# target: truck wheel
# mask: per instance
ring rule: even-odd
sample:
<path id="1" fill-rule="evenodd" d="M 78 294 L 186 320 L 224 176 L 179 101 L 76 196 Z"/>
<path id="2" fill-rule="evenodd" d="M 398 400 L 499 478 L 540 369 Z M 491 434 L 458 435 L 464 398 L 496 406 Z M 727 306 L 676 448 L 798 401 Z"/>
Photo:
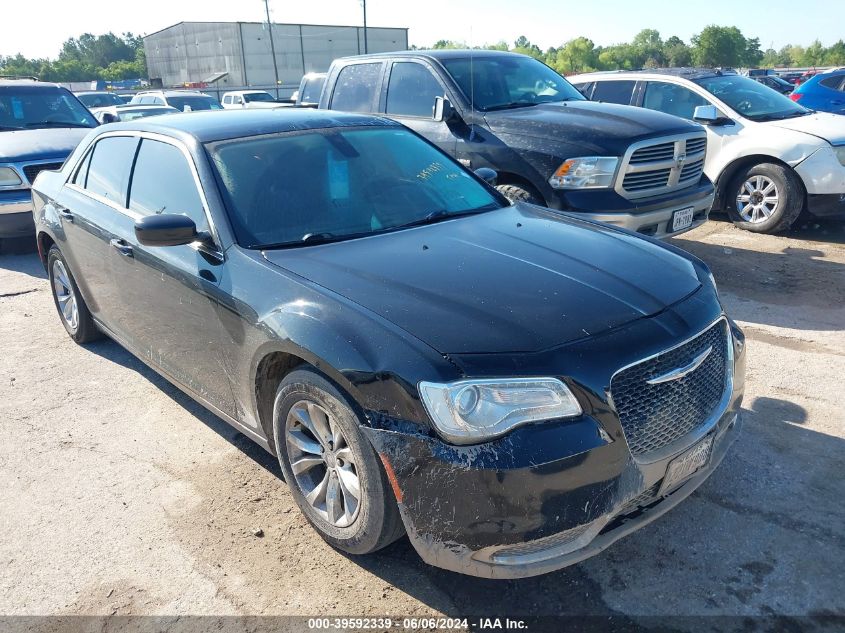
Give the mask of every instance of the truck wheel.
<path id="1" fill-rule="evenodd" d="M 496 189 L 512 203 L 521 202 L 543 206 L 544 202 L 539 195 L 534 190 L 523 186 L 510 184 L 496 185 Z"/>
<path id="2" fill-rule="evenodd" d="M 789 168 L 774 163 L 759 163 L 743 170 L 733 178 L 729 186 L 726 204 L 729 217 L 739 227 L 749 231 L 761 233 L 773 233 L 786 230 L 792 225 L 801 213 L 804 206 L 804 193 L 799 177 Z"/>
<path id="3" fill-rule="evenodd" d="M 294 499 L 309 522 L 330 545 L 350 554 L 367 554 L 387 546 L 405 533 L 396 501 L 379 460 L 372 446 L 360 431 L 360 421 L 348 398 L 314 369 L 301 369 L 289 373 L 279 386 L 274 404 L 273 431 L 279 462 Z"/>
<path id="4" fill-rule="evenodd" d="M 85 343 L 101 338 L 102 334 L 97 327 L 58 247 L 54 245 L 49 249 L 47 264 L 49 278 L 53 299 L 63 325 L 70 336 L 77 343 Z"/>

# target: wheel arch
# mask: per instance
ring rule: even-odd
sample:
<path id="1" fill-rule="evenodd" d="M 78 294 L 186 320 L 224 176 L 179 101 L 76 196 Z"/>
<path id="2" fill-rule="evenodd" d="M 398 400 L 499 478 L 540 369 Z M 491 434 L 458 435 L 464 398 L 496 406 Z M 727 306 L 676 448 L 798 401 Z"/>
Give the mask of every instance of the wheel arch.
<path id="1" fill-rule="evenodd" d="M 536 196 L 544 205 L 548 205 L 548 201 L 541 191 L 528 179 L 515 173 L 507 171 L 497 171 L 497 176 L 496 185 L 513 185 L 522 187 L 526 189 Z"/>
<path id="2" fill-rule="evenodd" d="M 803 180 L 793 167 L 784 161 L 774 156 L 766 154 L 754 154 L 740 157 L 727 164 L 722 170 L 716 181 L 716 198 L 713 207 L 715 209 L 725 209 L 727 202 L 727 188 L 740 171 L 753 165 L 764 163 L 770 163 L 779 165 L 793 172 L 796 176 L 801 185 L 805 203 L 807 194 L 806 187 Z"/>

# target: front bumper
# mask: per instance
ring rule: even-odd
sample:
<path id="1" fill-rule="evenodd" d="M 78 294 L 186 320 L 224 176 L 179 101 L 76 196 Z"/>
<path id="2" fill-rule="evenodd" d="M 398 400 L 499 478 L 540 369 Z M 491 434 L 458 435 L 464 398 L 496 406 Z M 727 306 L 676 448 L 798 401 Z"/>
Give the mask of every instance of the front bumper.
<path id="1" fill-rule="evenodd" d="M 722 404 L 697 432 L 688 434 L 689 441 L 671 452 L 647 460 L 633 458 L 612 407 L 594 389 L 587 415 L 572 421 L 554 421 L 522 427 L 499 439 L 472 446 L 453 446 L 412 424 L 404 424 L 370 411 L 365 432 L 383 461 L 411 542 L 426 563 L 461 573 L 488 578 L 520 578 L 546 573 L 578 562 L 599 553 L 620 538 L 658 518 L 692 493 L 715 470 L 739 432 L 741 402 L 744 389 L 744 342 L 740 334 L 734 334 L 734 381 Z M 708 436 L 714 438 L 708 461 L 687 480 L 663 491 L 662 486 L 670 462 Z M 615 338 L 608 341 L 608 349 L 619 349 Z"/>
<path id="2" fill-rule="evenodd" d="M 701 225 L 707 220 L 714 201 L 715 187 L 704 175 L 698 186 L 656 197 L 631 200 L 623 198 L 613 191 L 600 191 L 566 192 L 566 202 L 568 209 L 579 217 L 623 227 L 641 234 L 659 238 L 664 238 L 680 234 Z M 672 231 L 672 220 L 674 211 L 693 207 L 693 221 L 691 226 L 679 231 Z"/>
<path id="3" fill-rule="evenodd" d="M 7 238 L 28 236 L 35 234 L 35 229 L 32 212 L 32 201 L 30 189 L 17 190 L 0 192 L 0 238 Z"/>

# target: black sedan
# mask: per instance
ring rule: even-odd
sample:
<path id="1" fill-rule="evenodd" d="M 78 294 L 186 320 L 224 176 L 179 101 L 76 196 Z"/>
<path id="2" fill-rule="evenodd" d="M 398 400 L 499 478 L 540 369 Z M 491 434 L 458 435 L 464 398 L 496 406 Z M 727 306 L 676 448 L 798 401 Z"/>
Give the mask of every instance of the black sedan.
<path id="1" fill-rule="evenodd" d="M 473 174 L 413 132 L 390 120 L 322 111 L 281 109 L 175 115 L 104 126 L 89 134 L 59 172 L 43 172 L 33 187 L 39 250 L 49 276 L 61 322 L 73 340 L 83 343 L 105 333 L 277 457 L 299 507 L 323 538 L 345 552 L 362 555 L 385 546 L 406 532 L 420 555 L 434 565 L 478 576 L 509 578 L 539 574 L 582 560 L 664 513 L 690 494 L 715 470 L 738 431 L 744 372 L 743 335 L 722 311 L 712 277 L 703 263 L 685 252 L 616 228 L 521 203 L 511 205 L 490 186 L 494 173 Z"/>

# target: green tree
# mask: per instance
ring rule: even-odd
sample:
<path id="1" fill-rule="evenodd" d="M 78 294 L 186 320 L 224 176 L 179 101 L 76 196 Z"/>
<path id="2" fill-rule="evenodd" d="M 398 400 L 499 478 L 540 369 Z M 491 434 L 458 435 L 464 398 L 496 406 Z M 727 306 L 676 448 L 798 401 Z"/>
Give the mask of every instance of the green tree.
<path id="1" fill-rule="evenodd" d="M 667 66 L 674 67 L 685 67 L 691 65 L 692 61 L 692 50 L 681 39 L 676 36 L 672 36 L 665 41 L 663 48 L 663 57 Z"/>
<path id="2" fill-rule="evenodd" d="M 746 57 L 747 41 L 738 28 L 734 27 L 723 27 L 715 25 L 709 25 L 702 30 L 702 32 L 692 37 L 693 51 L 693 58 L 696 64 L 701 66 L 722 67 L 730 67 L 742 65 Z"/>
<path id="3" fill-rule="evenodd" d="M 514 52 L 530 56 L 540 60 L 544 59 L 544 55 L 538 45 L 531 43 L 524 35 L 520 37 L 515 41 L 513 51 Z"/>
<path id="4" fill-rule="evenodd" d="M 759 38 L 748 38 L 746 41 L 746 47 L 742 59 L 742 64 L 750 68 L 753 67 L 759 67 L 762 59 L 763 59 L 763 54 L 760 48 L 760 42 Z"/>
<path id="5" fill-rule="evenodd" d="M 598 54 L 593 41 L 583 36 L 570 40 L 565 43 L 563 47 L 557 50 L 556 56 L 551 65 L 561 74 L 587 72 L 598 69 L 599 65 Z"/>
<path id="6" fill-rule="evenodd" d="M 655 67 L 664 65 L 663 42 L 658 31 L 654 29 L 644 29 L 635 36 L 631 44 L 632 48 L 636 51 L 637 56 L 641 59 L 644 66 Z"/>
<path id="7" fill-rule="evenodd" d="M 839 40 L 830 47 L 827 50 L 824 57 L 824 61 L 825 65 L 836 66 L 845 66 L 845 41 Z"/>
<path id="8" fill-rule="evenodd" d="M 819 40 L 816 39 L 805 49 L 800 59 L 800 64 L 804 66 L 812 66 L 823 65 L 826 51 Z"/>

